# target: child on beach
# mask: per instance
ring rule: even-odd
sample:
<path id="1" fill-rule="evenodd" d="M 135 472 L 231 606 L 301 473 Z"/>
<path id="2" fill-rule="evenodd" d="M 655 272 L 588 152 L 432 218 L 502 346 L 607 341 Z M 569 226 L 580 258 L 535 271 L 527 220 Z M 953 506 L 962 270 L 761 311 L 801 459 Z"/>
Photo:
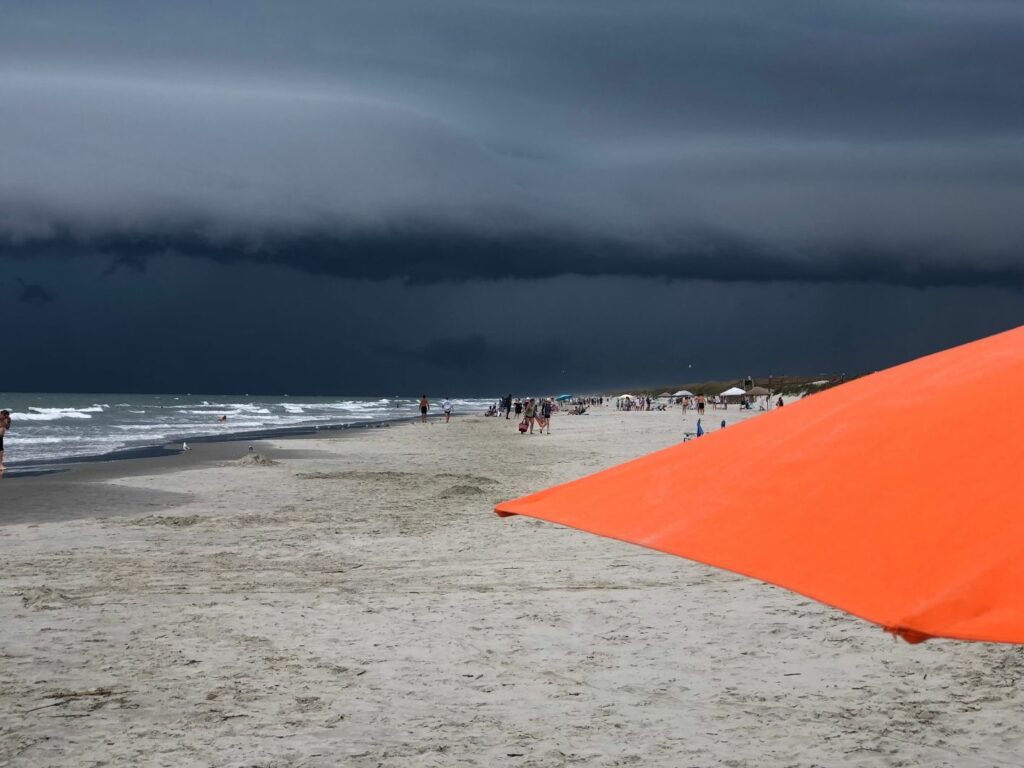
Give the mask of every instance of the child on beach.
<path id="1" fill-rule="evenodd" d="M 0 472 L 4 471 L 3 459 L 4 451 L 4 436 L 11 426 L 11 420 L 10 413 L 7 409 L 0 411 Z"/>

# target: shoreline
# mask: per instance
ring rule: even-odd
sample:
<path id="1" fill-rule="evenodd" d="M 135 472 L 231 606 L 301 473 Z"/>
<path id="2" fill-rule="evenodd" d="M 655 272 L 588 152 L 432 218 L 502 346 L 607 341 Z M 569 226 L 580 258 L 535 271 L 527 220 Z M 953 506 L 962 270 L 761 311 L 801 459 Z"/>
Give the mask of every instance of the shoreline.
<path id="1" fill-rule="evenodd" d="M 419 409 L 411 398 L 384 397 L 292 398 L 281 396 L 270 400 L 202 395 L 118 395 L 92 396 L 85 394 L 35 395 L 24 393 L 0 393 L 0 405 L 10 408 L 14 425 L 9 431 L 5 463 L 12 476 L 38 474 L 74 464 L 167 455 L 182 445 L 211 441 L 257 440 L 293 436 L 313 436 L 319 431 L 345 430 L 384 423 L 394 424 L 419 416 Z M 473 398 L 459 397 L 453 401 L 457 414 L 483 412 L 491 402 Z"/>
<path id="2" fill-rule="evenodd" d="M 5 476 L 9 478 L 24 478 L 74 470 L 79 465 L 168 457 L 184 453 L 181 444 L 186 442 L 190 446 L 216 443 L 255 442 L 274 439 L 317 438 L 322 433 L 342 433 L 353 430 L 389 427 L 419 419 L 410 416 L 372 421 L 258 429 L 222 434 L 197 434 L 157 444 L 118 449 L 102 453 L 23 461 L 16 460 L 7 462 Z M 456 414 L 464 416 L 472 414 Z"/>
<path id="3" fill-rule="evenodd" d="M 8 464 L 7 471 L 0 476 L 0 528 L 11 525 L 43 523 L 129 514 L 138 510 L 167 510 L 189 502 L 188 492 L 140 492 L 115 484 L 120 480 L 216 467 L 245 456 L 249 452 L 238 443 L 251 443 L 254 452 L 273 460 L 302 458 L 317 454 L 315 450 L 277 447 L 273 443 L 279 441 L 285 445 L 301 440 L 315 441 L 358 436 L 379 428 L 388 428 L 418 421 L 418 417 L 403 418 L 315 428 L 300 427 L 259 430 L 220 436 L 203 436 L 187 439 L 191 450 L 184 452 L 178 442 L 116 451 L 100 455 L 50 460 L 29 465 Z M 471 414 L 461 414 L 453 418 L 463 418 Z"/>

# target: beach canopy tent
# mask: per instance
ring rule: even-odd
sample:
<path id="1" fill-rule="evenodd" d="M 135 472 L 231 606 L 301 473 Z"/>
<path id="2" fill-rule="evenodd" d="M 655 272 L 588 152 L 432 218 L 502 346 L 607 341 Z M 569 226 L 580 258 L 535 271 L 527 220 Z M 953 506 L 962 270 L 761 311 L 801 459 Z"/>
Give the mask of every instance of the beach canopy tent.
<path id="1" fill-rule="evenodd" d="M 622 394 L 618 395 L 616 399 L 633 399 L 634 395 L 627 393 Z"/>
<path id="2" fill-rule="evenodd" d="M 674 397 L 694 397 L 693 393 L 687 390 L 680 390 L 671 395 Z"/>
<path id="3" fill-rule="evenodd" d="M 562 402 L 570 400 L 574 396 L 571 394 L 560 394 L 554 399 L 557 401 Z"/>
<path id="4" fill-rule="evenodd" d="M 732 387 L 721 393 L 720 392 L 721 396 L 728 397 L 742 396 L 748 393 L 738 387 Z"/>
<path id="5" fill-rule="evenodd" d="M 657 396 L 659 399 L 664 398 L 668 398 L 672 397 L 671 393 L 664 392 Z"/>
<path id="6" fill-rule="evenodd" d="M 740 423 L 576 481 L 498 505 L 499 515 L 527 515 L 692 559 L 779 585 L 877 624 L 911 642 L 938 637 L 1024 644 L 1024 471 L 1024 408 L 1008 408 L 1000 397 L 975 398 L 969 423 L 949 402 L 958 402 L 964 392 L 999 392 L 1010 382 L 1024 380 L 1024 326 L 860 378 Z"/>
<path id="7" fill-rule="evenodd" d="M 767 388 L 756 386 L 746 391 L 746 394 L 752 396 L 766 396 L 772 394 Z"/>

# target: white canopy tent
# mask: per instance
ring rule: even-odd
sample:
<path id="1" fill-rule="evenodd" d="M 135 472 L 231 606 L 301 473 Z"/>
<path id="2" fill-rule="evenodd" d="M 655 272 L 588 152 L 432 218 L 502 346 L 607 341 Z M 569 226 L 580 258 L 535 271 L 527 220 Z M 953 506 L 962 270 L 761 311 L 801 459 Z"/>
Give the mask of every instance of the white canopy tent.
<path id="1" fill-rule="evenodd" d="M 671 395 L 674 397 L 692 397 L 693 393 L 687 390 L 680 390 Z"/>
<path id="2" fill-rule="evenodd" d="M 746 394 L 744 390 L 737 387 L 732 387 L 721 393 L 721 396 L 727 397 L 742 396 Z"/>

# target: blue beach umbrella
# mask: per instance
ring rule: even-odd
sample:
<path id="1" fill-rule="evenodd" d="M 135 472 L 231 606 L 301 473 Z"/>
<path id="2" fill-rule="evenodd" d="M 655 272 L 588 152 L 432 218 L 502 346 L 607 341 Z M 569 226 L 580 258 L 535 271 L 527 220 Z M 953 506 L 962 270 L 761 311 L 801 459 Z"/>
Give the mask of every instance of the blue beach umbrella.
<path id="1" fill-rule="evenodd" d="M 571 394 L 560 394 L 554 399 L 560 402 L 569 400 L 574 396 Z"/>

